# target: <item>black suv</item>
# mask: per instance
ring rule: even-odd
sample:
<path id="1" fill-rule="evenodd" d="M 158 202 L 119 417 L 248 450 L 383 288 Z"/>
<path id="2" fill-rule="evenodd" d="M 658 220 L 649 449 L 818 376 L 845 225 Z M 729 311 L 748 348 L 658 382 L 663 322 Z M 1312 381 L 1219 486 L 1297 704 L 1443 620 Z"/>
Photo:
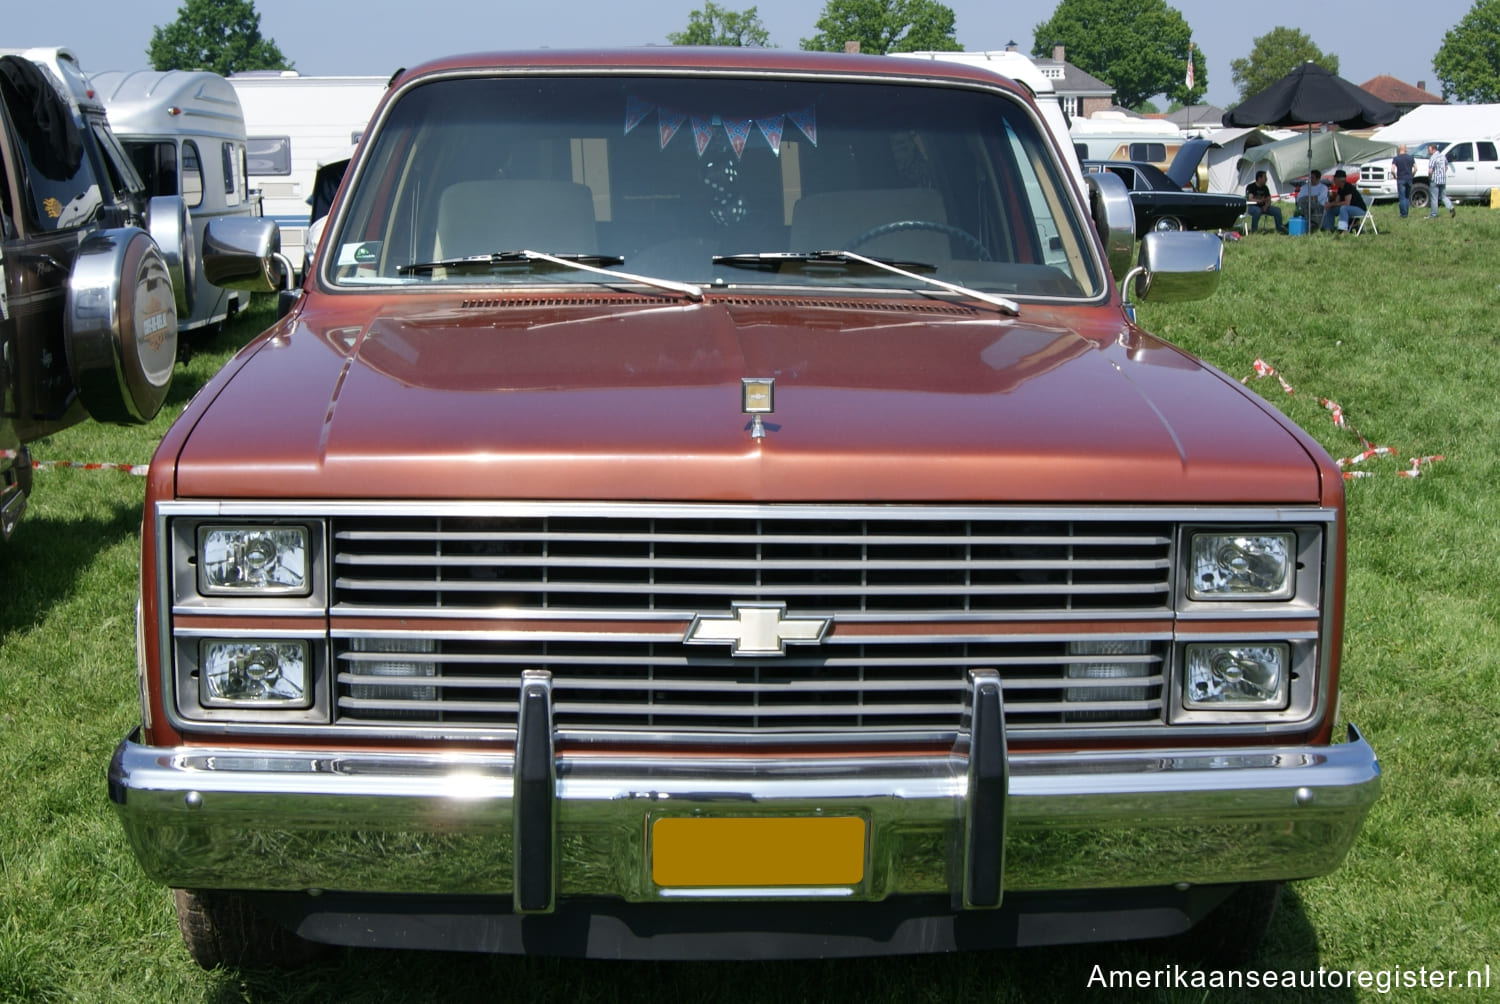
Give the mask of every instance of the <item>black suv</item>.
<path id="1" fill-rule="evenodd" d="M 191 289 L 195 257 L 186 210 L 179 196 L 150 198 L 131 161 L 109 130 L 103 105 L 95 96 L 75 57 L 65 49 L 36 49 L 0 56 L 0 536 L 8 537 L 24 509 L 31 484 L 31 462 L 25 444 L 86 419 L 132 424 L 151 420 L 166 397 L 176 358 L 177 314 L 186 309 L 180 298 Z"/>

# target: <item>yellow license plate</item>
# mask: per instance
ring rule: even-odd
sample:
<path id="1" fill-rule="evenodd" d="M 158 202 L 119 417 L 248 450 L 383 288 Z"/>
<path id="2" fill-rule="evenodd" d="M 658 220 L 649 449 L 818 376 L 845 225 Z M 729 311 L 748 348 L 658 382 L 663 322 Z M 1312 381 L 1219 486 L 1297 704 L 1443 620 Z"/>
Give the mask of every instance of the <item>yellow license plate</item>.
<path id="1" fill-rule="evenodd" d="M 656 819 L 652 827 L 652 875 L 657 886 L 670 888 L 701 887 L 854 886 L 863 880 L 865 869 L 866 821 L 858 817 L 697 817 Z"/>

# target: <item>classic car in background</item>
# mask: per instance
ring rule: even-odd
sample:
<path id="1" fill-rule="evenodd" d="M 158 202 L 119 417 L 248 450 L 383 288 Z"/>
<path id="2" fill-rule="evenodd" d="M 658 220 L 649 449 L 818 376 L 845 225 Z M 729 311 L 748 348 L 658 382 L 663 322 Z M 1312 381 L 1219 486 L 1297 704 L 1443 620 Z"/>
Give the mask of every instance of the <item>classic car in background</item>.
<path id="1" fill-rule="evenodd" d="M 9 536 L 26 506 L 33 479 L 27 444 L 91 417 L 104 422 L 139 423 L 153 418 L 166 397 L 175 365 L 179 314 L 186 312 L 195 259 L 187 211 L 180 197 L 150 197 L 127 155 L 111 132 L 105 113 L 71 51 L 47 47 L 0 54 L 0 403 L 0 536 Z"/>
<path id="2" fill-rule="evenodd" d="M 1140 161 L 1084 160 L 1083 165 L 1086 172 L 1095 173 L 1106 172 L 1114 174 L 1124 182 L 1134 208 L 1137 233 L 1142 234 L 1157 231 L 1195 230 L 1214 231 L 1231 228 L 1245 211 L 1246 200 L 1243 195 L 1201 192 L 1194 189 L 1198 166 L 1207 150 L 1213 145 L 1209 140 L 1199 138 L 1186 141 L 1178 150 L 1168 170 L 1164 171 L 1155 164 Z"/>
<path id="3" fill-rule="evenodd" d="M 1337 717 L 1346 542 L 1343 479 L 1318 443 L 1247 390 L 1140 328 L 1119 284 L 1153 301 L 1207 296 L 1222 270 L 1223 242 L 1208 233 L 1145 233 L 1136 252 L 1130 197 L 1114 174 L 1077 179 L 1026 88 L 985 69 L 950 62 L 779 50 L 647 48 L 459 56 L 400 73 L 383 99 L 334 202 L 306 279 L 275 323 L 214 377 L 162 439 L 147 482 L 141 555 L 141 726 L 119 744 L 109 770 L 109 795 L 144 871 L 174 890 L 187 948 L 201 965 L 296 964 L 318 943 L 631 958 L 822 957 L 1177 935 L 1189 931 L 1216 966 L 1243 962 L 1267 928 L 1283 882 L 1337 869 L 1379 791 L 1372 747 Z M 266 221 L 214 220 L 206 233 L 210 275 L 268 291 L 280 284 Z"/>

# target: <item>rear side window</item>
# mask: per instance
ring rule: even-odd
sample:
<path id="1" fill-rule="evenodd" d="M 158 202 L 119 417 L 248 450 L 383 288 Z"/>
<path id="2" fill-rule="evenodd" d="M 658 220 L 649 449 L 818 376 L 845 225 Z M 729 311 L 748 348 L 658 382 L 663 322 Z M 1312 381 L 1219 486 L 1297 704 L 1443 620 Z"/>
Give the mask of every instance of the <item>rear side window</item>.
<path id="1" fill-rule="evenodd" d="M 247 156 L 249 173 L 255 175 L 288 175 L 292 174 L 290 146 L 290 138 L 285 136 L 258 136 L 247 138 Z"/>
<path id="2" fill-rule="evenodd" d="M 1478 158 L 1480 161 L 1493 162 L 1497 160 L 1497 151 L 1495 142 L 1482 141 L 1477 144 L 1478 152 Z"/>
<path id="3" fill-rule="evenodd" d="M 18 88 L 13 85 L 0 87 L 0 96 L 6 104 L 6 114 L 21 151 L 19 190 L 15 200 L 26 207 L 24 215 L 31 227 L 45 232 L 84 225 L 97 215 L 104 200 L 91 158 L 86 153 L 87 138 L 67 106 L 44 79 L 36 79 L 33 86 Z M 36 112 L 37 105 L 45 106 L 47 114 L 39 117 Z M 3 56 L 7 60 L 21 57 Z M 44 122 L 55 125 L 49 129 Z"/>
<path id="4" fill-rule="evenodd" d="M 1167 156 L 1165 144 L 1156 142 L 1138 142 L 1129 144 L 1129 155 L 1128 159 L 1136 161 L 1157 162 L 1165 161 Z"/>

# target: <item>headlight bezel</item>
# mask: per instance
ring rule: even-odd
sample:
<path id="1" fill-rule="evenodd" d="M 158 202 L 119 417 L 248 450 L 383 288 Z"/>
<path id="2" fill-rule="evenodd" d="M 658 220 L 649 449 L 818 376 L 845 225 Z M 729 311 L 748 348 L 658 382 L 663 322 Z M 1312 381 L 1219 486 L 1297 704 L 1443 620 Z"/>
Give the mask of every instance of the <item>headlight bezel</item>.
<path id="1" fill-rule="evenodd" d="M 1318 661 L 1321 656 L 1316 636 L 1259 636 L 1249 633 L 1226 633 L 1209 636 L 1197 635 L 1180 639 L 1174 647 L 1172 656 L 1171 687 L 1168 698 L 1168 724 L 1175 725 L 1246 723 L 1251 722 L 1270 724 L 1305 720 L 1313 714 L 1318 698 Z M 1280 696 L 1274 701 L 1264 703 L 1228 701 L 1216 703 L 1191 700 L 1188 693 L 1191 682 L 1188 666 L 1190 652 L 1206 648 L 1247 649 L 1279 648 L 1286 652 Z"/>
<path id="2" fill-rule="evenodd" d="M 1284 607 L 1308 612 L 1320 608 L 1325 568 L 1325 528 L 1314 524 L 1216 523 L 1183 523 L 1178 532 L 1175 597 L 1178 615 L 1204 617 L 1249 613 L 1265 616 L 1278 616 Z M 1239 592 L 1215 596 L 1199 590 L 1194 579 L 1194 543 L 1198 537 L 1279 537 L 1290 538 L 1288 581 L 1283 589 L 1263 594 Z"/>
<path id="3" fill-rule="evenodd" d="M 173 640 L 176 712 L 183 720 L 208 723 L 283 724 L 325 724 L 330 722 L 327 633 L 313 629 L 280 630 L 267 626 L 267 630 L 180 630 Z M 290 644 L 302 647 L 306 656 L 306 681 L 304 700 L 298 703 L 241 701 L 205 698 L 206 684 L 203 678 L 207 649 L 214 644 L 257 646 Z"/>
<path id="4" fill-rule="evenodd" d="M 170 524 L 171 602 L 174 609 L 186 612 L 265 612 L 310 613 L 324 610 L 327 604 L 328 576 L 326 565 L 326 521 L 319 518 L 285 519 L 236 518 L 231 516 L 203 516 L 196 518 L 175 518 Z M 202 547 L 207 534 L 227 529 L 239 529 L 251 532 L 295 530 L 305 533 L 307 570 L 305 587 L 294 590 L 271 588 L 259 590 L 207 586 Z"/>

